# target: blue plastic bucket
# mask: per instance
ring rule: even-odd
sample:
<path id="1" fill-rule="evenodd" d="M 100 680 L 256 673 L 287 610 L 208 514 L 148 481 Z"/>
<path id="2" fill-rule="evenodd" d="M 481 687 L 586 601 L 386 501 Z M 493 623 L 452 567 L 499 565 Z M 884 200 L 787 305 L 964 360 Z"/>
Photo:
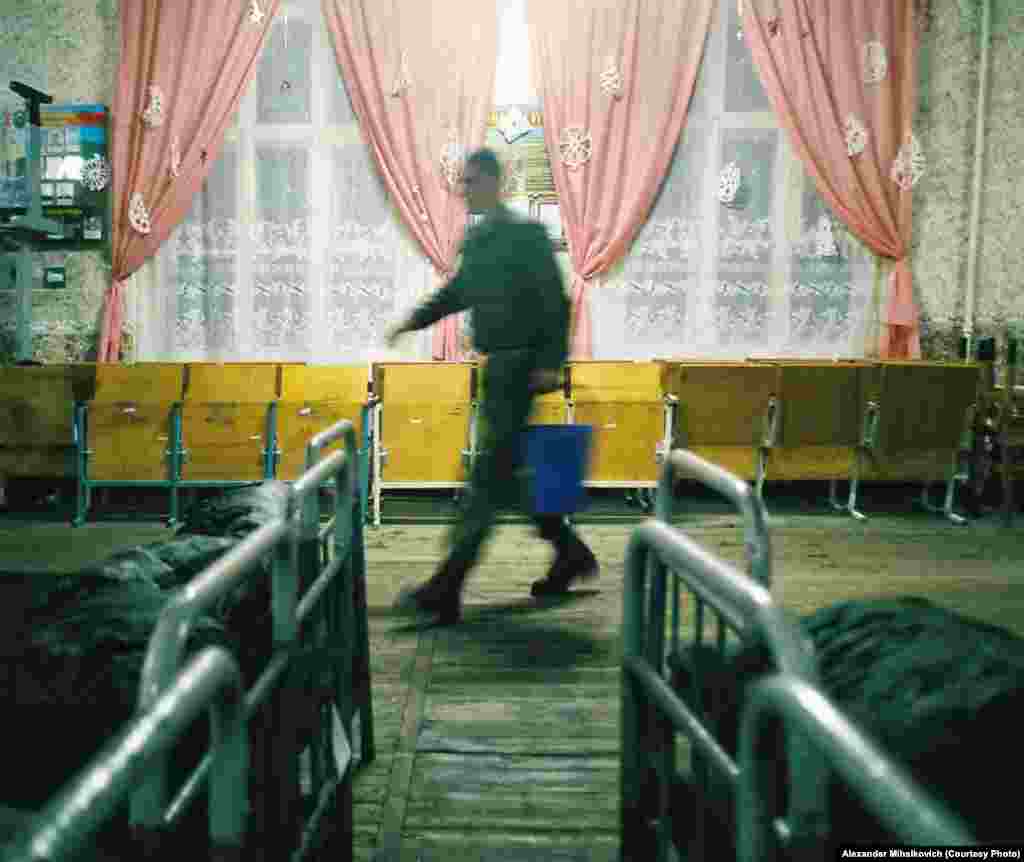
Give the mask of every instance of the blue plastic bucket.
<path id="1" fill-rule="evenodd" d="M 586 494 L 584 484 L 588 471 L 592 431 L 592 425 L 530 425 L 524 433 L 524 465 L 527 469 L 530 503 L 535 514 L 567 514 L 578 511 L 586 505 Z"/>

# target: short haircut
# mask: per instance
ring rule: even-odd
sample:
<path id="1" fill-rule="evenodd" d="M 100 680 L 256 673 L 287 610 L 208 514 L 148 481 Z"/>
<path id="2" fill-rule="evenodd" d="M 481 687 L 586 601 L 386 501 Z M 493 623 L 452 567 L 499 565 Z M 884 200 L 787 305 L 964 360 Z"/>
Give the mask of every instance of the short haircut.
<path id="1" fill-rule="evenodd" d="M 501 165 L 495 152 L 488 148 L 482 148 L 475 151 L 468 156 L 466 162 L 467 166 L 471 164 L 475 165 L 482 174 L 486 174 L 492 177 L 500 179 L 501 173 Z"/>

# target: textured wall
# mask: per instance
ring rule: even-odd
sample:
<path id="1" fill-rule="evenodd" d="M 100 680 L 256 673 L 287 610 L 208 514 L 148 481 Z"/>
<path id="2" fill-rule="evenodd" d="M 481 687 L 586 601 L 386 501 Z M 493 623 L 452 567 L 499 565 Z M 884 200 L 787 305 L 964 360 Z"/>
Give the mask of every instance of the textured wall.
<path id="1" fill-rule="evenodd" d="M 917 130 L 927 157 L 927 173 L 916 188 L 913 262 L 923 319 L 923 347 L 926 358 L 954 358 L 964 316 L 963 297 L 967 274 L 968 243 L 978 81 L 977 0 L 931 0 L 931 22 L 923 44 L 921 104 Z M 1018 172 L 1024 161 L 1024 26 L 1024 0 L 995 0 L 978 266 L 975 334 L 1000 334 L 1007 318 L 1024 318 L 1024 226 L 1020 214 L 1024 196 Z M 58 101 L 112 102 L 117 57 L 117 0 L 0 0 L 0 17 L 20 23 L 4 34 L 3 55 L 30 65 L 45 58 L 48 87 Z M 35 294 L 35 320 L 48 322 L 47 331 L 36 334 L 37 359 L 91 359 L 95 354 L 95 333 L 109 271 L 106 254 L 87 252 L 58 255 L 67 258 L 68 288 Z M 6 340 L 0 338 L 0 357 Z"/>
<path id="2" fill-rule="evenodd" d="M 922 85 L 918 130 L 928 161 L 928 173 L 915 189 L 914 266 L 922 312 L 923 350 L 927 358 L 956 358 L 958 339 L 964 325 L 979 80 L 979 0 L 931 0 L 931 24 L 923 42 Z M 1007 320 L 1024 319 L 1024 224 L 1020 211 L 1024 199 L 1017 173 L 1024 157 L 1024 88 L 1019 71 L 1024 67 L 1024 2 L 1020 0 L 993 0 L 988 97 L 974 310 L 974 335 L 996 335 L 1001 344 Z"/>
<path id="3" fill-rule="evenodd" d="M 41 67 L 41 82 L 57 102 L 79 102 L 111 105 L 117 58 L 117 0 L 0 0 L 0 17 L 11 25 L 3 29 L 3 53 L 7 71 L 24 70 L 31 79 L 33 70 Z M 33 297 L 34 336 L 34 358 L 46 362 L 94 360 L 96 351 L 96 336 L 103 294 L 109 279 L 109 252 L 89 251 L 85 252 L 49 252 L 37 256 L 37 284 L 42 285 L 42 265 L 65 264 L 67 287 L 60 290 L 35 290 Z M 14 349 L 9 329 L 0 340 L 0 361 Z M 10 302 L 0 305 L 0 326 L 9 318 Z M 0 84 L 6 91 L 6 79 Z"/>

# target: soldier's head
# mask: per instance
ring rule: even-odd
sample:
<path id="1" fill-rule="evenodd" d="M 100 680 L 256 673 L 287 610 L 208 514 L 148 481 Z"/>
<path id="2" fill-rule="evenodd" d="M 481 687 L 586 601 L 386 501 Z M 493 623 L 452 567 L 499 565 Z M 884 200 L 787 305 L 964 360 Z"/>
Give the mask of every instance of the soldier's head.
<path id="1" fill-rule="evenodd" d="M 467 157 L 461 182 L 462 194 L 470 212 L 476 214 L 492 211 L 498 206 L 499 198 L 501 166 L 493 149 L 483 148 L 474 152 Z"/>

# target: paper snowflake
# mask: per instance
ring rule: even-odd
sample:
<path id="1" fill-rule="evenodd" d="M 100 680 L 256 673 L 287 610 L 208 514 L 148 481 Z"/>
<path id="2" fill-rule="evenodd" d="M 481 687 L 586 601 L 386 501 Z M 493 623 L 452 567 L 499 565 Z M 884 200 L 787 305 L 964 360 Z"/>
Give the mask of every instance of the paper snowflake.
<path id="1" fill-rule="evenodd" d="M 452 128 L 449 132 L 448 142 L 442 148 L 440 159 L 440 164 L 442 175 L 450 188 L 456 188 L 464 172 L 466 152 L 464 148 L 458 140 L 456 131 Z"/>
<path id="2" fill-rule="evenodd" d="M 582 125 L 572 125 L 563 129 L 559 139 L 559 152 L 562 163 L 570 170 L 575 170 L 588 162 L 592 156 L 593 148 L 593 141 L 591 135 Z"/>
<path id="3" fill-rule="evenodd" d="M 164 103 L 164 96 L 161 88 L 157 85 L 150 85 L 148 89 L 149 99 L 149 104 L 142 114 L 142 119 L 146 126 L 150 128 L 155 128 L 161 126 L 164 121 L 163 107 Z"/>
<path id="4" fill-rule="evenodd" d="M 893 181 L 904 191 L 909 191 L 921 178 L 925 172 L 925 160 L 923 152 L 916 137 L 913 133 L 909 133 L 896 158 L 893 163 L 890 176 Z"/>
<path id="5" fill-rule="evenodd" d="M 141 193 L 136 192 L 131 195 L 129 211 L 129 221 L 133 229 L 138 233 L 144 235 L 148 235 L 151 231 L 150 216 L 146 207 Z"/>
<path id="6" fill-rule="evenodd" d="M 848 156 L 853 157 L 862 153 L 865 148 L 868 137 L 867 131 L 861 122 L 851 112 L 846 119 L 844 126 L 845 136 Z"/>
<path id="7" fill-rule="evenodd" d="M 106 188 L 110 180 L 110 168 L 104 157 L 97 154 L 86 161 L 83 167 L 82 182 L 89 191 L 99 192 Z"/>
<path id="8" fill-rule="evenodd" d="M 718 200 L 723 204 L 728 205 L 734 203 L 739 192 L 742 181 L 742 175 L 738 165 L 734 162 L 730 162 L 723 167 L 719 175 L 718 190 Z"/>
<path id="9" fill-rule="evenodd" d="M 249 17 L 250 22 L 257 25 L 262 25 L 265 15 L 259 4 L 259 0 L 250 0 Z"/>
<path id="10" fill-rule="evenodd" d="M 839 256 L 839 251 L 834 232 L 834 226 L 831 218 L 827 215 L 822 215 L 818 223 L 815 233 L 815 253 L 818 258 L 835 258 Z"/>
<path id="11" fill-rule="evenodd" d="M 623 77 L 616 63 L 615 58 L 609 57 L 605 68 L 600 77 L 600 85 L 604 94 L 614 99 L 619 99 L 622 97 L 623 83 Z"/>

